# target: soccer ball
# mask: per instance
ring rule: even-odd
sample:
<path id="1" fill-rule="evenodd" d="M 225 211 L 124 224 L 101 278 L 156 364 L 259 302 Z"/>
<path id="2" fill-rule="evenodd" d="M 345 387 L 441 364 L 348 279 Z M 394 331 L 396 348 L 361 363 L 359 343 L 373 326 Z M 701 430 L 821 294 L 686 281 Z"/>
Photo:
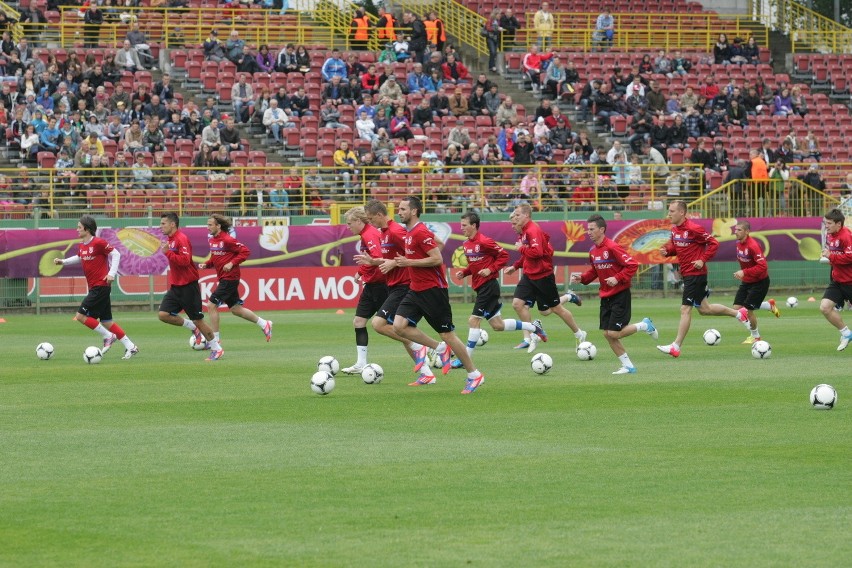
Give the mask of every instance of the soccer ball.
<path id="1" fill-rule="evenodd" d="M 90 346 L 85 349 L 83 356 L 83 360 L 88 364 L 97 364 L 101 362 L 103 355 L 101 349 L 95 346 Z"/>
<path id="2" fill-rule="evenodd" d="M 831 410 L 837 401 L 837 394 L 835 389 L 831 385 L 825 384 L 819 384 L 812 389 L 810 393 L 810 402 L 815 409 L 824 410 Z"/>
<path id="3" fill-rule="evenodd" d="M 443 367 L 439 356 L 436 350 L 429 348 L 427 352 L 427 363 L 434 369 L 440 369 Z"/>
<path id="4" fill-rule="evenodd" d="M 713 346 L 718 345 L 721 341 L 721 335 L 719 331 L 715 329 L 709 329 L 704 332 L 703 337 L 705 343 L 709 346 Z"/>
<path id="5" fill-rule="evenodd" d="M 586 341 L 579 344 L 576 351 L 579 359 L 584 361 L 593 360 L 597 354 L 597 350 L 595 345 L 588 341 Z"/>
<path id="6" fill-rule="evenodd" d="M 476 347 L 480 347 L 486 344 L 489 340 L 489 336 L 487 331 L 483 329 L 481 329 L 479 338 L 476 343 Z"/>
<path id="7" fill-rule="evenodd" d="M 310 385 L 313 392 L 320 395 L 327 395 L 335 388 L 335 381 L 333 375 L 327 371 L 319 370 L 311 377 Z"/>
<path id="8" fill-rule="evenodd" d="M 381 366 L 377 364 L 371 363 L 364 367 L 361 373 L 361 377 L 366 384 L 376 384 L 381 382 L 384 376 L 384 372 Z"/>
<path id="9" fill-rule="evenodd" d="M 757 359 L 766 359 L 770 358 L 772 351 L 770 344 L 767 342 L 762 340 L 760 341 L 756 341 L 752 346 L 752 356 Z"/>
<path id="10" fill-rule="evenodd" d="M 534 372 L 541 375 L 548 373 L 552 369 L 553 361 L 551 357 L 544 353 L 536 353 L 531 360 L 531 367 Z"/>
<path id="11" fill-rule="evenodd" d="M 323 356 L 318 362 L 317 367 L 318 371 L 325 371 L 334 376 L 340 371 L 340 365 L 336 358 L 332 356 Z"/>
<path id="12" fill-rule="evenodd" d="M 792 296 L 787 298 L 786 303 L 789 308 L 794 308 L 798 306 L 798 299 Z"/>
<path id="13" fill-rule="evenodd" d="M 53 356 L 54 352 L 54 348 L 52 344 L 47 342 L 44 342 L 39 344 L 36 348 L 36 354 L 39 359 L 44 360 L 48 360 Z"/>
<path id="14" fill-rule="evenodd" d="M 207 341 L 205 340 L 197 344 L 195 335 L 190 335 L 189 340 L 189 345 L 191 349 L 201 351 L 205 350 L 209 348 Z"/>

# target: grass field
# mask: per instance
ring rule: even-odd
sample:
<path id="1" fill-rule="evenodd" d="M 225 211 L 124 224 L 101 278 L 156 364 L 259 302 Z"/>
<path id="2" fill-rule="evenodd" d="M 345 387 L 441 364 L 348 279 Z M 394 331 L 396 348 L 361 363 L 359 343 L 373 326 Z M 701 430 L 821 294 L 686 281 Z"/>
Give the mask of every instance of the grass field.
<path id="1" fill-rule="evenodd" d="M 573 354 L 574 338 L 553 316 L 544 320 L 552 340 L 539 348 L 556 359 L 552 373 L 540 377 L 529 371 L 529 354 L 512 350 L 520 333 L 496 333 L 474 356 L 488 381 L 472 396 L 460 396 L 464 375 L 458 370 L 431 387 L 410 388 L 411 363 L 398 345 L 371 333 L 371 360 L 382 364 L 387 374 L 379 386 L 338 375 L 336 391 L 324 398 L 311 393 L 308 383 L 320 355 L 334 354 L 345 367 L 355 361 L 350 311 L 276 313 L 273 343 L 265 344 L 260 329 L 230 315 L 223 316 L 224 360 L 211 364 L 187 347 L 187 330 L 162 325 L 153 314 L 118 313 L 116 318 L 142 349 L 137 359 L 122 361 L 120 343 L 95 367 L 82 363 L 83 348 L 100 343 L 95 335 L 65 315 L 7 315 L 0 327 L 0 460 L 0 565 L 7 566 L 658 566 L 843 566 L 852 554 L 852 443 L 850 351 L 835 352 L 838 336 L 810 302 L 776 319 L 762 312 L 761 334 L 774 346 L 771 360 L 752 359 L 742 326 L 731 318 L 696 318 L 679 360 L 659 354 L 652 339 L 640 333 L 624 341 L 640 373 L 614 377 L 619 364 L 597 332 L 589 334 L 600 350 L 596 361 L 579 362 Z M 634 321 L 649 314 L 661 330 L 660 344 L 673 339 L 679 302 L 672 300 L 634 300 Z M 831 383 L 839 392 L 839 405 L 829 413 L 810 409 L 808 391 L 821 381 Z M 583 328 L 595 329 L 598 302 L 589 300 L 574 312 Z M 51 361 L 37 361 L 33 350 L 39 341 L 52 341 L 57 352 Z M 713 326 L 722 332 L 721 346 L 703 346 L 700 333 Z M 454 318 L 464 337 L 469 306 L 456 305 Z"/>

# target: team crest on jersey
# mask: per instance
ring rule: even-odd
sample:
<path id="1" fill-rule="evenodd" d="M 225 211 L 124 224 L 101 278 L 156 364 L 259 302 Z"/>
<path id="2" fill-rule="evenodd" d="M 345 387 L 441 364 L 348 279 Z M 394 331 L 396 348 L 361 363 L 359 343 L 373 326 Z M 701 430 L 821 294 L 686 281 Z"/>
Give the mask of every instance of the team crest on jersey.
<path id="1" fill-rule="evenodd" d="M 604 250 L 602 254 L 604 260 L 607 260 L 609 256 L 609 252 L 608 250 Z"/>

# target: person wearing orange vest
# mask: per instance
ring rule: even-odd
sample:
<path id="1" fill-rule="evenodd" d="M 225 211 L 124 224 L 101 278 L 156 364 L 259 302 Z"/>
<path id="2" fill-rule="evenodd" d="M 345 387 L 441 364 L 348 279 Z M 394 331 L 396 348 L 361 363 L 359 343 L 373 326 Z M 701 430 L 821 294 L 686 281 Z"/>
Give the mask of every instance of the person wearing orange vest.
<path id="1" fill-rule="evenodd" d="M 429 37 L 429 42 L 436 46 L 436 50 L 442 52 L 447 39 L 446 32 L 446 27 L 443 21 L 438 16 L 436 11 L 430 11 L 428 20 L 423 21 L 427 28 L 427 34 L 434 29 L 434 35 Z"/>
<path id="2" fill-rule="evenodd" d="M 387 42 L 392 42 L 396 37 L 394 27 L 396 23 L 393 16 L 390 12 L 386 12 L 384 8 L 378 8 L 377 37 L 382 45 Z"/>
<path id="3" fill-rule="evenodd" d="M 363 9 L 359 8 L 356 11 L 350 26 L 351 40 L 351 49 L 356 50 L 367 50 L 369 37 L 369 20 Z"/>

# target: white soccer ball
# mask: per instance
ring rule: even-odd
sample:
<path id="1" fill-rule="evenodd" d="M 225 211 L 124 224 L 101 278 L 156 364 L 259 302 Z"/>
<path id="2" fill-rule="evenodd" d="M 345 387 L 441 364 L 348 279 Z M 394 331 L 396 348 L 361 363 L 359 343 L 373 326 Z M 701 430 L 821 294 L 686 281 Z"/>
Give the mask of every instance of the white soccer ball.
<path id="1" fill-rule="evenodd" d="M 786 303 L 789 308 L 794 308 L 798 306 L 798 299 L 792 296 L 787 298 Z"/>
<path id="2" fill-rule="evenodd" d="M 320 395 L 327 395 L 335 388 L 335 381 L 332 374 L 323 370 L 318 370 L 311 378 L 310 385 L 313 392 Z"/>
<path id="3" fill-rule="evenodd" d="M 366 384 L 376 384 L 382 381 L 384 374 L 383 368 L 379 365 L 372 362 L 364 367 L 361 373 L 361 377 Z"/>
<path id="4" fill-rule="evenodd" d="M 44 360 L 48 360 L 53 356 L 54 352 L 54 348 L 52 344 L 47 342 L 39 343 L 36 349 L 36 354 L 39 359 Z"/>
<path id="5" fill-rule="evenodd" d="M 810 402 L 815 409 L 822 410 L 829 410 L 833 408 L 837 400 L 837 394 L 835 389 L 831 385 L 825 384 L 819 384 L 812 389 L 810 393 Z"/>
<path id="6" fill-rule="evenodd" d="M 476 343 L 476 347 L 480 347 L 486 344 L 489 340 L 489 335 L 487 331 L 483 329 L 481 329 L 479 338 Z"/>
<path id="7" fill-rule="evenodd" d="M 772 350 L 770 344 L 765 341 L 761 340 L 755 342 L 752 346 L 752 356 L 757 359 L 767 359 L 771 357 Z"/>
<path id="8" fill-rule="evenodd" d="M 209 346 L 206 340 L 204 340 L 200 343 L 197 344 L 195 334 L 189 336 L 189 346 L 194 350 L 201 351 L 205 350 L 209 348 Z"/>
<path id="9" fill-rule="evenodd" d="M 442 364 L 439 356 L 436 350 L 429 348 L 427 352 L 427 363 L 434 369 L 442 369 L 443 365 Z"/>
<path id="10" fill-rule="evenodd" d="M 720 344 L 721 340 L 721 335 L 719 331 L 711 328 L 705 331 L 703 335 L 704 342 L 709 346 L 714 346 Z"/>
<path id="11" fill-rule="evenodd" d="M 328 356 L 324 356 L 319 359 L 317 366 L 318 371 L 325 371 L 329 373 L 334 377 L 340 370 L 340 365 L 336 358 L 330 355 Z"/>
<path id="12" fill-rule="evenodd" d="M 579 344 L 576 351 L 578 359 L 585 361 L 592 360 L 596 357 L 597 353 L 597 349 L 595 345 L 588 341 L 586 341 Z"/>
<path id="13" fill-rule="evenodd" d="M 97 364 L 101 362 L 103 355 L 101 349 L 95 346 L 90 346 L 85 349 L 83 356 L 83 360 L 88 364 Z"/>
<path id="14" fill-rule="evenodd" d="M 545 353 L 536 353 L 531 360 L 531 367 L 534 372 L 541 375 L 548 373 L 553 368 L 553 361 L 551 357 Z"/>

